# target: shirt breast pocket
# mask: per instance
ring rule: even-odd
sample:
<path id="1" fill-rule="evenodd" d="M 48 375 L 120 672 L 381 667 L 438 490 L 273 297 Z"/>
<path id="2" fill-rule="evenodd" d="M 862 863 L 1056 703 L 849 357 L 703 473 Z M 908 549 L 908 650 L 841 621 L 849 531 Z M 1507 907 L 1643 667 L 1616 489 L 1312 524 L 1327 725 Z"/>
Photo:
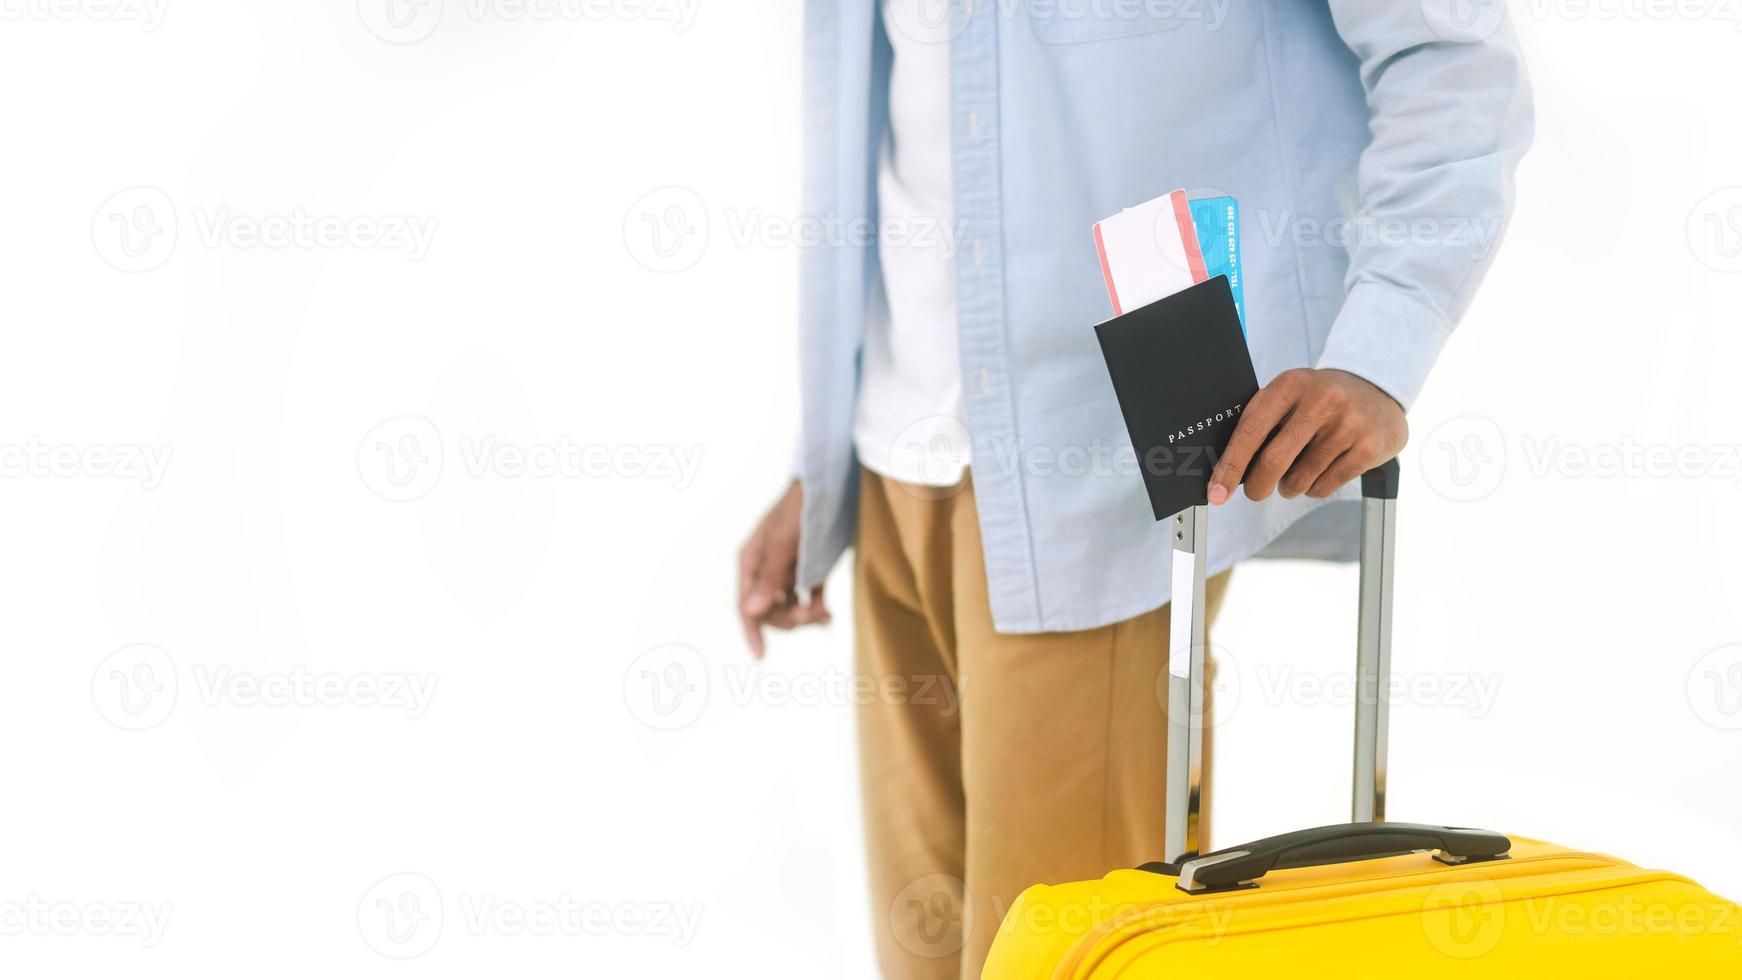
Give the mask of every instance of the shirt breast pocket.
<path id="1" fill-rule="evenodd" d="M 1216 26 L 1209 17 L 1216 6 L 1214 0 L 1026 0 L 1028 18 L 1036 36 L 1042 43 L 1067 44 L 1100 41 L 1180 30 L 1204 30 Z"/>

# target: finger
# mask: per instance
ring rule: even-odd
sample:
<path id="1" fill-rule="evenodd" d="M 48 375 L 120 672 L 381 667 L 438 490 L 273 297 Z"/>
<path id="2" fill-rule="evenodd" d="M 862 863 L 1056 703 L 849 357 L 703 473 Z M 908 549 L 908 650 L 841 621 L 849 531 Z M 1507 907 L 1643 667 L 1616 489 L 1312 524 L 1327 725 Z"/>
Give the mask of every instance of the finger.
<path id="1" fill-rule="evenodd" d="M 1365 457 L 1358 448 L 1353 446 L 1340 456 L 1318 478 L 1308 492 L 1308 496 L 1318 499 L 1326 499 L 1370 468 Z"/>
<path id="2" fill-rule="evenodd" d="M 783 598 L 791 591 L 796 575 L 796 561 L 790 560 L 783 563 L 765 559 L 757 565 L 752 574 L 750 588 L 744 599 L 744 611 L 750 616 L 759 617 L 780 605 Z M 768 550 L 773 555 L 795 555 L 795 549 L 781 547 L 779 542 L 772 542 Z"/>
<path id="3" fill-rule="evenodd" d="M 763 559 L 764 550 L 760 542 L 759 535 L 750 540 L 741 548 L 739 558 L 739 601 L 741 605 L 748 596 L 757 570 Z"/>
<path id="4" fill-rule="evenodd" d="M 751 616 L 743 612 L 741 607 L 740 614 L 741 624 L 747 644 L 753 657 L 758 660 L 763 658 L 765 650 L 765 643 L 762 631 L 760 618 Z"/>
<path id="5" fill-rule="evenodd" d="M 788 631 L 801 624 L 795 618 L 799 606 L 789 593 L 778 596 L 772 605 L 759 615 L 747 618 L 747 631 L 753 631 L 752 650 L 757 660 L 764 656 L 766 640 L 764 630 L 771 628 L 784 631 Z"/>
<path id="6" fill-rule="evenodd" d="M 1249 462 L 1271 434 L 1276 424 L 1286 416 L 1294 404 L 1293 393 L 1286 388 L 1265 388 L 1255 395 L 1243 413 L 1226 449 L 1212 472 L 1209 500 L 1212 504 L 1220 504 L 1231 497 L 1233 488 L 1238 487 L 1244 479 Z"/>
<path id="7" fill-rule="evenodd" d="M 767 550 L 759 543 L 746 548 L 745 570 L 741 573 L 743 582 L 740 614 L 747 641 L 755 658 L 760 659 L 766 650 L 762 628 L 769 614 L 781 605 L 781 598 L 789 588 L 788 583 L 797 569 L 790 567 L 783 571 L 766 558 Z"/>
<path id="8" fill-rule="evenodd" d="M 821 625 L 829 623 L 832 617 L 825 604 L 822 586 L 811 591 L 811 597 L 809 601 L 795 607 L 795 617 L 800 624 L 812 624 Z"/>
<path id="9" fill-rule="evenodd" d="M 745 639 L 753 657 L 760 660 L 763 655 L 764 647 L 759 616 L 751 613 L 748 601 L 756 574 L 762 560 L 763 551 L 759 540 L 760 536 L 756 535 L 741 548 L 739 557 L 738 610 Z"/>
<path id="10" fill-rule="evenodd" d="M 800 601 L 796 595 L 781 609 L 782 615 L 778 620 L 770 619 L 770 624 L 785 629 L 808 625 L 825 625 L 833 618 L 826 608 L 820 588 L 811 591 L 811 598 L 807 601 Z"/>
<path id="11" fill-rule="evenodd" d="M 817 622 L 817 613 L 812 603 L 802 601 L 795 595 L 793 599 L 785 608 L 786 620 L 792 626 L 810 625 Z"/>
<path id="12" fill-rule="evenodd" d="M 804 619 L 803 606 L 795 601 L 783 601 L 768 613 L 763 620 L 767 626 L 784 631 L 789 631 L 807 623 Z"/>
<path id="13" fill-rule="evenodd" d="M 1341 432 L 1330 430 L 1321 430 L 1304 449 L 1282 479 L 1278 490 L 1285 499 L 1293 499 L 1311 489 L 1332 463 L 1341 457 L 1353 441 L 1352 437 Z"/>
<path id="14" fill-rule="evenodd" d="M 1279 480 L 1296 461 L 1302 450 L 1318 433 L 1318 422 L 1298 405 L 1295 410 L 1257 454 L 1245 475 L 1245 492 L 1250 499 L 1257 501 L 1265 499 L 1274 491 Z"/>

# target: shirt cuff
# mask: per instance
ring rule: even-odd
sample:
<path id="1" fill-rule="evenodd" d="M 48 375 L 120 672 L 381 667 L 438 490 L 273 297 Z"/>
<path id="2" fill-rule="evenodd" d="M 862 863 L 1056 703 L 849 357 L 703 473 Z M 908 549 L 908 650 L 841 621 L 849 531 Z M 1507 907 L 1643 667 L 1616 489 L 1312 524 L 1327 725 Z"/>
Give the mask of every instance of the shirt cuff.
<path id="1" fill-rule="evenodd" d="M 1407 410 L 1420 392 L 1433 365 L 1451 332 L 1451 323 L 1399 289 L 1372 281 L 1357 283 L 1346 298 L 1315 367 L 1322 369 L 1334 369 L 1351 373 L 1377 386 Z"/>

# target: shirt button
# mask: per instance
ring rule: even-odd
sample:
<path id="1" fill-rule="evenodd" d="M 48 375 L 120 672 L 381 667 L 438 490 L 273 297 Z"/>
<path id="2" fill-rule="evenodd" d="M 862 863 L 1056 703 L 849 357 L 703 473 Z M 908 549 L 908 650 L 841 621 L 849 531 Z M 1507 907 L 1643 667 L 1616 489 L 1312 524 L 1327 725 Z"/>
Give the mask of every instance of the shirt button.
<path id="1" fill-rule="evenodd" d="M 978 266 L 982 264 L 984 259 L 982 243 L 981 239 L 975 239 L 972 244 L 973 256 L 974 265 Z"/>
<path id="2" fill-rule="evenodd" d="M 972 138 L 977 138 L 979 127 L 978 113 L 970 113 L 968 120 L 968 135 Z"/>
<path id="3" fill-rule="evenodd" d="M 988 369 L 982 368 L 979 373 L 979 381 L 982 395 L 990 395 L 991 379 L 990 374 Z"/>

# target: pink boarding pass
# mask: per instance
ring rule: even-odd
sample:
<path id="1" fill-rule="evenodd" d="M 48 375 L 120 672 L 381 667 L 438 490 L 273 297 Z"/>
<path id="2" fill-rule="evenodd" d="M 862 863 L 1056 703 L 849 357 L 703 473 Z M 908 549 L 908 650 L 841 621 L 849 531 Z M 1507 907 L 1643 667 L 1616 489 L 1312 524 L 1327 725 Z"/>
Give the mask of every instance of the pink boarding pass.
<path id="1" fill-rule="evenodd" d="M 1128 208 L 1093 225 L 1096 245 L 1115 315 L 1121 315 L 1181 291 L 1208 278 L 1185 190 L 1176 191 L 1132 208 Z"/>

